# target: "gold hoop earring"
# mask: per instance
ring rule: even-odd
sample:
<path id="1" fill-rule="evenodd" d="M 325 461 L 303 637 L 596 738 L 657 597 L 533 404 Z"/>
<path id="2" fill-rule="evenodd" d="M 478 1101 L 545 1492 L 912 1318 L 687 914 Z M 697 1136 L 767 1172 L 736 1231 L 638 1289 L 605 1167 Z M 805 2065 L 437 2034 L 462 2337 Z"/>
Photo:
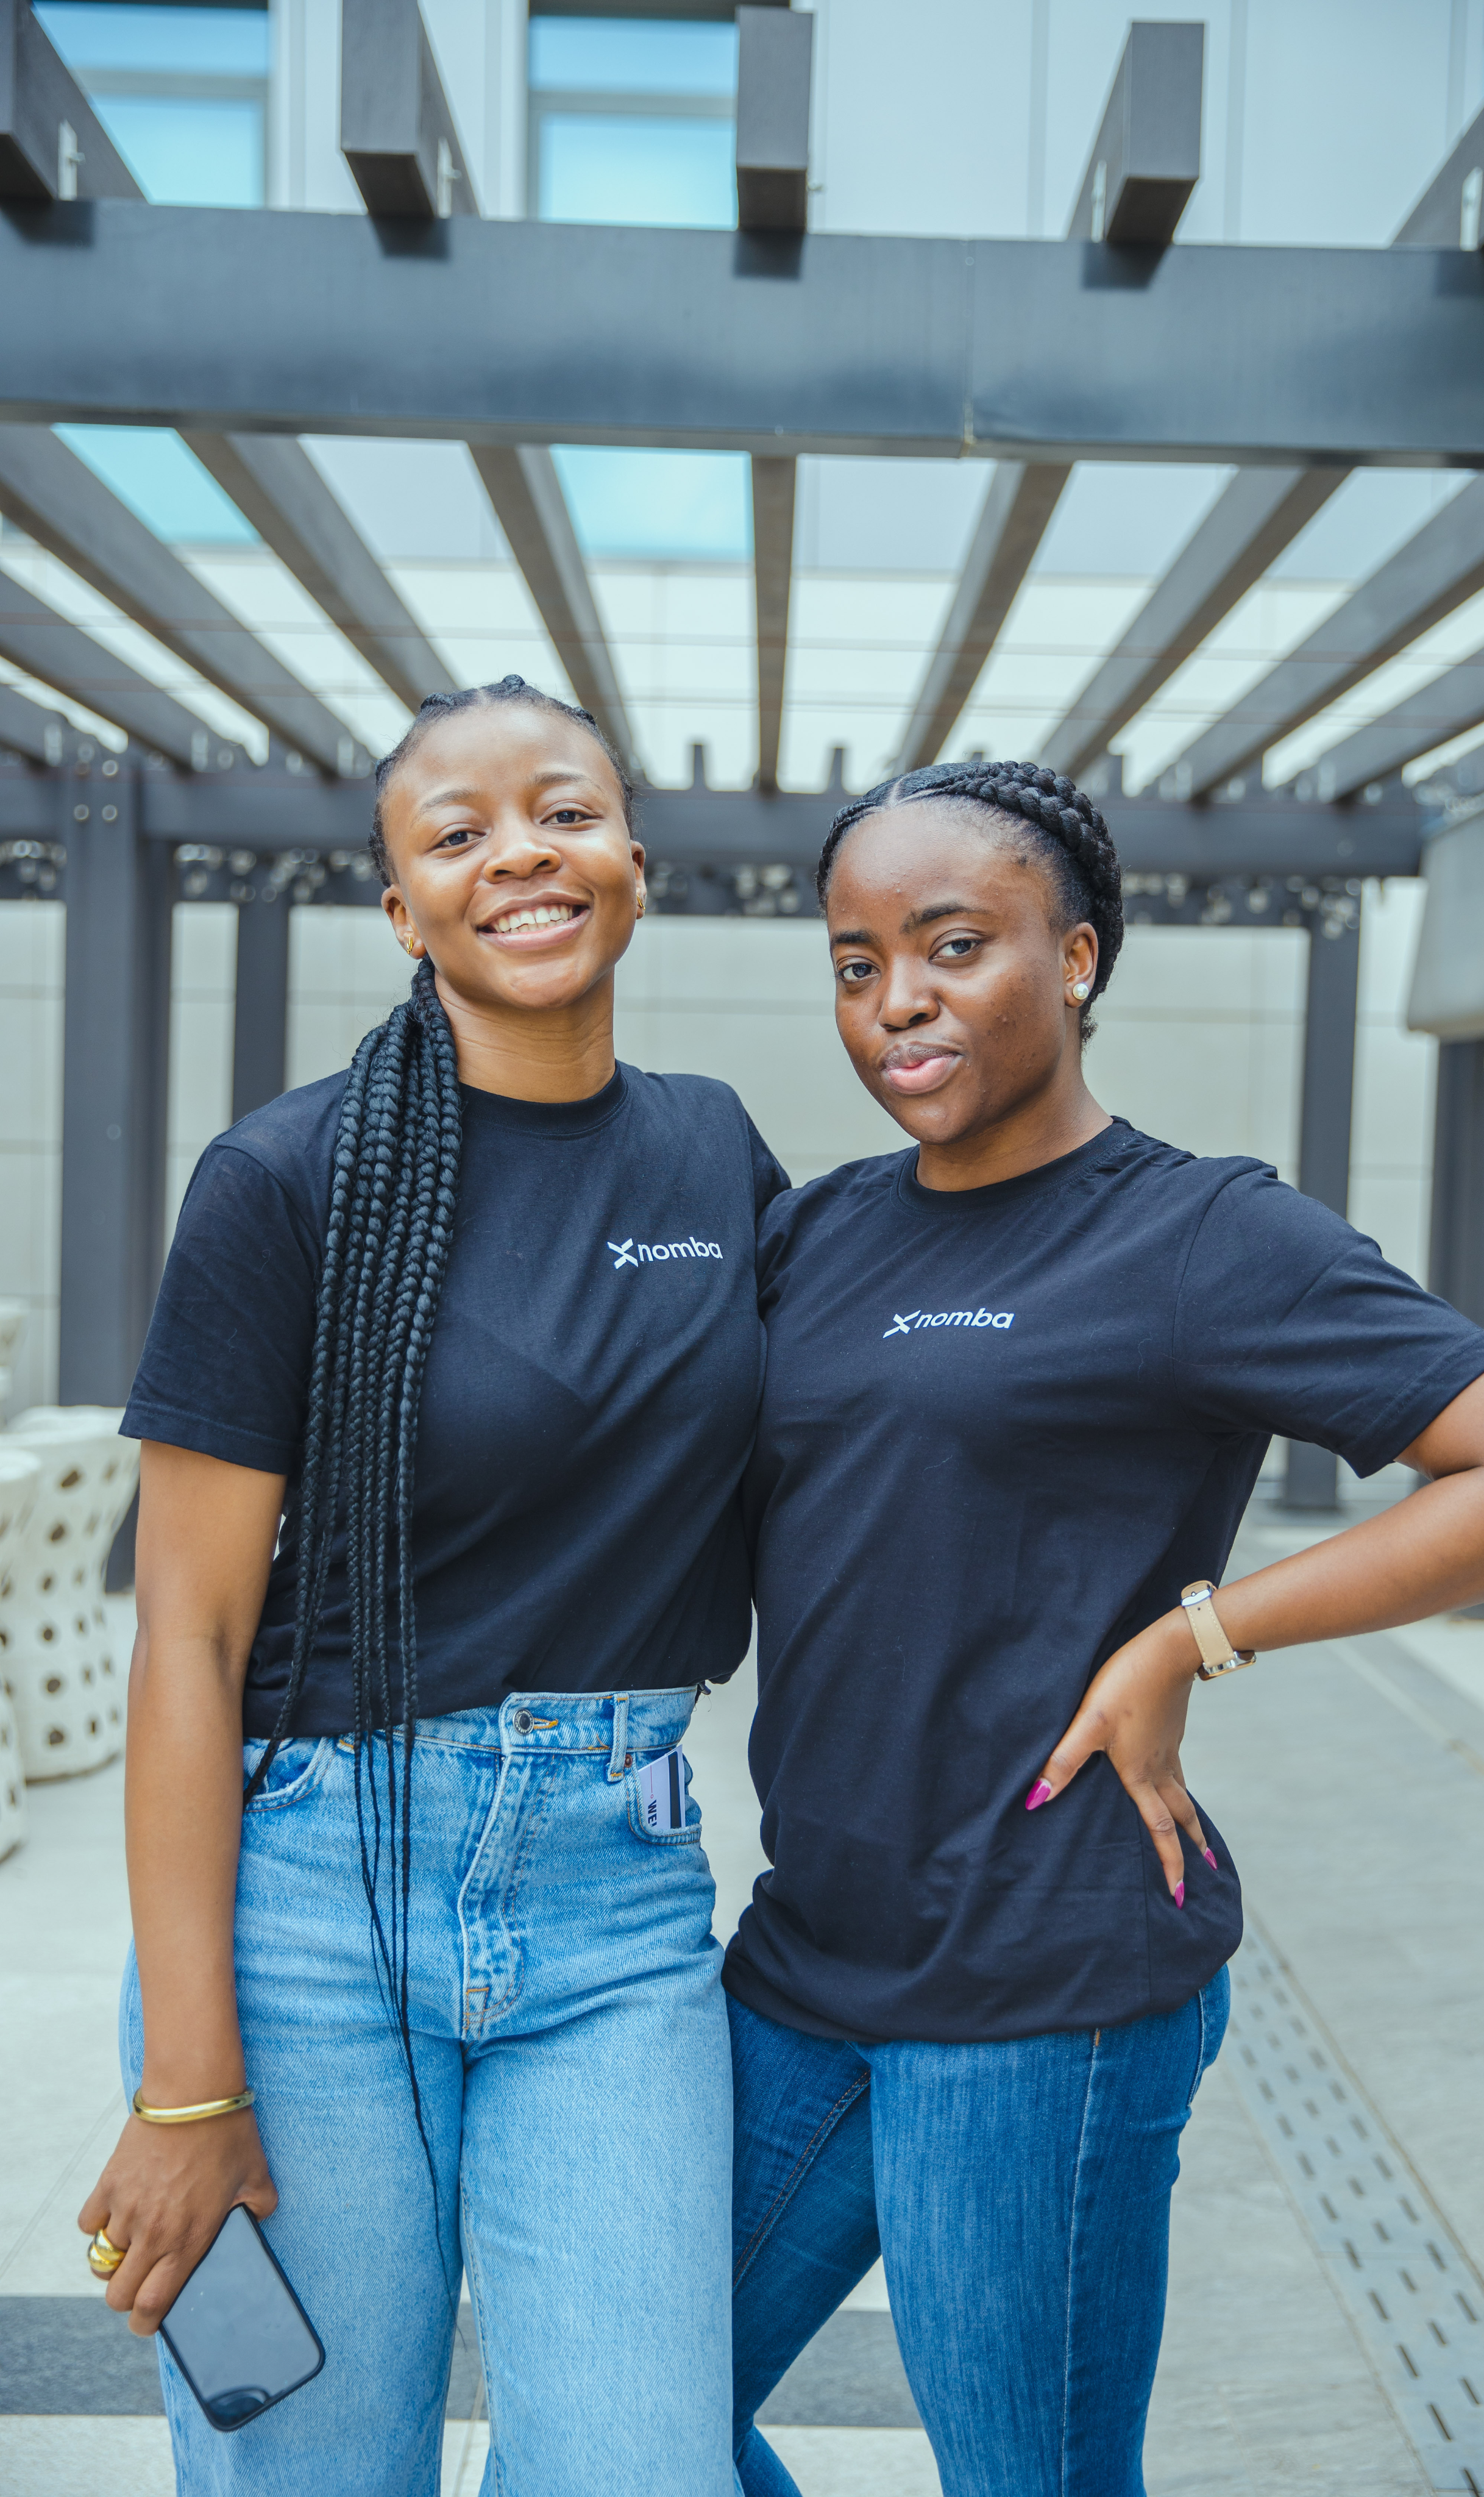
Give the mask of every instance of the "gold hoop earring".
<path id="1" fill-rule="evenodd" d="M 636 901 L 636 919 L 642 919 L 646 914 L 646 898 L 641 892 Z"/>

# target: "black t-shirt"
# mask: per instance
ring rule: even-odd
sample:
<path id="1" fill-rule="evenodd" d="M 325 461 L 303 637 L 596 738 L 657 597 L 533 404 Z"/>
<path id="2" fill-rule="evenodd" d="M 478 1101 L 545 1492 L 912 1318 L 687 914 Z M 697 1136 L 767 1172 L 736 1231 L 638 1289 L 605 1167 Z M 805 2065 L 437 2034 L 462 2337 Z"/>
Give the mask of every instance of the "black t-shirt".
<path id="1" fill-rule="evenodd" d="M 676 1687 L 729 1676 L 748 1646 L 750 1582 L 737 1489 L 754 1431 L 765 1351 L 754 1280 L 757 1217 L 788 1182 L 728 1086 L 698 1077 L 650 1075 L 621 1065 L 603 1091 L 574 1104 L 535 1104 L 464 1088 L 462 1161 L 454 1240 L 421 1398 L 413 1526 L 422 1715 L 497 1705 L 509 1691 Z M 241 1121 L 205 1150 L 185 1199 L 123 1431 L 290 1477 L 285 1523 L 249 1667 L 243 1720 L 250 1737 L 272 1730 L 294 1637 L 297 1470 L 343 1074 L 290 1093 Z M 316 1654 L 294 1721 L 298 1734 L 340 1734 L 352 1725 L 343 1545 L 336 1546 Z"/>
<path id="2" fill-rule="evenodd" d="M 1392 1459 L 1484 1368 L 1484 1334 L 1384 1262 L 1373 1244 L 1253 1161 L 1197 1159 L 1118 1122 L 1058 1162 L 962 1194 L 922 1188 L 912 1152 L 850 1165 L 779 1199 L 759 1235 L 759 1277 L 770 1352 L 757 1444 L 744 1485 L 759 1620 L 760 1702 L 749 1752 L 769 1858 L 725 1966 L 732 1992 L 779 2021 L 826 2036 L 983 2041 L 1124 2022 L 1180 2006 L 1226 1961 L 1241 1937 L 1240 1886 L 1222 1839 L 1215 1875 L 1188 1845 L 1184 1909 L 1177 1910 L 1137 1810 L 1102 1754 L 1033 1816 L 1023 1801 L 1100 1662 L 1201 1575 L 1218 1579 L 1273 1432 L 1326 1445 L 1365 1475 Z M 1219 1712 L 1227 1690 L 1197 1685 L 1191 1706 Z"/>

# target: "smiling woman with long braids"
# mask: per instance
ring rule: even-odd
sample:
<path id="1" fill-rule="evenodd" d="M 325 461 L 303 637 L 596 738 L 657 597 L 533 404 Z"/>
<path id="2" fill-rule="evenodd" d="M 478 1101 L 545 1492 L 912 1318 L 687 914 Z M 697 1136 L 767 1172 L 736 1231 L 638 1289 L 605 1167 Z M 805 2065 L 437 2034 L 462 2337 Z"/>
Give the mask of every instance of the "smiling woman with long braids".
<path id="1" fill-rule="evenodd" d="M 1084 1083 L 1082 1045 L 1123 936 L 1118 859 L 1100 812 L 1064 778 L 1027 765 L 930 768 L 875 789 L 837 817 L 820 863 L 840 1034 L 859 1077 L 913 1142 L 783 1196 L 763 1219 L 758 1263 L 770 1355 L 747 1494 L 759 1621 L 759 1708 L 750 1750 L 770 1860 L 727 1959 L 736 2091 L 736 2450 L 745 2497 L 798 2497 L 753 2419 L 759 2402 L 880 2252 L 903 2360 L 947 2497 L 1135 2497 L 1164 2305 L 1169 2202 L 1182 2126 L 1222 2035 L 1242 1911 L 1230 1850 L 1184 1786 L 1179 1754 L 1192 1683 L 1272 1649 L 1401 1624 L 1484 1593 L 1484 1334 L 1384 1262 L 1374 1245 L 1250 1159 L 1201 1160 L 1108 1117 Z M 1399 1457 L 1431 1479 L 1401 1506 L 1221 1590 L 1220 1575 L 1272 1433 L 1328 1445 L 1365 1474 Z"/>
<path id="2" fill-rule="evenodd" d="M 726 1086 L 615 1065 L 614 972 L 645 903 L 628 780 L 589 717 L 513 680 L 426 704 L 378 775 L 372 844 L 391 926 L 417 966 L 409 998 L 363 1041 L 349 1072 L 284 1096 L 216 1140 L 192 1180 L 124 1427 L 143 1441 L 128 1764 L 128 1845 L 135 1943 L 121 2006 L 122 2063 L 137 2108 L 79 2219 L 121 2253 L 108 2301 L 152 2332 L 234 2203 L 258 2214 L 327 2351 L 318 2378 L 229 2437 L 215 2434 L 161 2353 L 181 2487 L 274 2497 L 434 2497 L 462 2267 L 482 2346 L 492 2430 L 485 2485 L 546 2497 L 722 2497 L 732 2487 L 727 2273 L 731 2092 L 710 1882 L 679 1748 L 701 1682 L 727 1678 L 746 1650 L 751 1616 L 737 1490 L 754 1426 L 764 1355 L 753 1271 L 757 1218 L 787 1182 Z M 199 2122 L 149 2118 L 227 2102 Z"/>

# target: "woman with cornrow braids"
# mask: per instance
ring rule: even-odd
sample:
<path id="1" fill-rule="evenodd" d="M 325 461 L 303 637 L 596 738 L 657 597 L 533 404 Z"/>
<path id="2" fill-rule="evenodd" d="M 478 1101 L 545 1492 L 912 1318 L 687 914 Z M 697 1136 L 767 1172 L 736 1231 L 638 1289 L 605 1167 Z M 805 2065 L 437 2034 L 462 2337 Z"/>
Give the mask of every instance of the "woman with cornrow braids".
<path id="1" fill-rule="evenodd" d="M 744 1488 L 759 1623 L 759 1707 L 749 1751 L 770 1861 L 726 1959 L 735 2083 L 735 2450 L 745 2497 L 798 2497 L 753 2417 L 787 2366 L 880 2254 L 906 2374 L 948 2497 L 1141 2497 L 1143 2433 L 1162 2328 L 1170 2197 L 1182 2127 L 1223 2035 L 1242 1906 L 1229 1849 L 1184 1784 L 1180 1751 L 1191 1688 L 1271 1650 L 1394 1626 L 1484 1595 L 1484 1334 L 1384 1262 L 1374 1245 L 1250 1159 L 1200 1160 L 1107 1116 L 1085 1085 L 1081 1050 L 1123 936 L 1118 859 L 1102 815 L 1068 780 L 1031 766 L 986 763 L 923 770 L 872 790 L 837 816 L 819 865 L 840 1034 L 859 1078 L 911 1139 L 907 1152 L 851 1165 L 777 1199 L 762 1223 L 758 1272 L 770 1347 L 762 1415 Z M 1399 1457 L 1430 1480 L 1402 1505 L 1222 1589 L 1219 1578 L 1273 1433 L 1327 1445 L 1364 1475 Z"/>
<path id="2" fill-rule="evenodd" d="M 121 2053 L 136 2110 L 79 2219 L 136 2332 L 153 2332 L 236 2203 L 256 2216 L 325 2346 L 323 2371 L 231 2436 L 217 2434 L 168 2355 L 161 2362 L 180 2486 L 224 2497 L 434 2497 L 462 2270 L 470 2292 L 492 2423 L 484 2485 L 548 2497 L 723 2497 L 730 2489 L 730 2062 L 710 1878 L 680 1746 L 700 1683 L 726 1679 L 747 1649 L 751 1614 L 738 1488 L 754 1428 L 765 1348 L 756 1305 L 756 1223 L 787 1181 L 725 1085 L 616 1065 L 613 976 L 645 903 L 629 780 L 589 716 L 513 679 L 427 703 L 378 773 L 372 841 L 388 921 L 416 967 L 408 998 L 362 1042 L 349 1072 L 285 1095 L 217 1138 L 193 1177 L 123 1428 L 143 1440 L 127 1825 L 135 1939 L 121 2010 Z"/>

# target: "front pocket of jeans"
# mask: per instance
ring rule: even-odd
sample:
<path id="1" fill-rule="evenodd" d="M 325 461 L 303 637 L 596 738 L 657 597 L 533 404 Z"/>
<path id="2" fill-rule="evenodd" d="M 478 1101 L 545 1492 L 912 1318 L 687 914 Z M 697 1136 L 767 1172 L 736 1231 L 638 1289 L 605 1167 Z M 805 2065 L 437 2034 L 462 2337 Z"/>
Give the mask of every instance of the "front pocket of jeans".
<path id="1" fill-rule="evenodd" d="M 315 1792 L 322 1783 L 336 1744 L 333 1736 L 318 1738 L 296 1738 L 282 1744 L 275 1755 L 267 1784 L 246 1808 L 247 1816 L 289 1808 Z M 243 1746 L 244 1784 L 250 1781 L 268 1747 L 265 1742 L 256 1741 Z"/>
<path id="2" fill-rule="evenodd" d="M 635 1835 L 649 1847 L 664 1848 L 698 1844 L 701 1836 L 701 1814 L 691 1795 L 691 1767 L 682 1754 L 686 1819 L 683 1828 L 660 1831 L 647 1827 L 639 1788 L 638 1768 L 647 1764 L 645 1755 L 626 1769 L 624 1780 L 628 1822 Z M 666 1754 L 658 1753 L 647 1755 L 648 1760 L 662 1758 Z"/>
<path id="3" fill-rule="evenodd" d="M 1223 1967 L 1195 1999 L 1199 2016 L 1199 2041 L 1197 2067 L 1187 2100 L 1187 2108 L 1191 2108 L 1202 2081 L 1218 2054 L 1228 2025 L 1230 2005 L 1230 1979 L 1228 1970 Z"/>

